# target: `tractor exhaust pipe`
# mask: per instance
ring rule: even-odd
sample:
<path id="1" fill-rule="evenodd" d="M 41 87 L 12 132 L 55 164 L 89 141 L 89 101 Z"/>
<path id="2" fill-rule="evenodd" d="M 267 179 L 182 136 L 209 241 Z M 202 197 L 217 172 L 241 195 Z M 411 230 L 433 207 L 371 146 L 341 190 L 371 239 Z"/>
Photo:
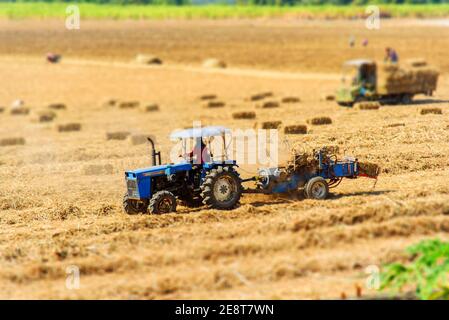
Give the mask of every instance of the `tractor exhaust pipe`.
<path id="1" fill-rule="evenodd" d="M 147 140 L 150 142 L 151 146 L 152 162 L 152 166 L 160 165 L 161 163 L 161 156 L 160 151 L 156 152 L 155 147 L 155 145 L 153 141 L 150 137 L 147 137 Z"/>

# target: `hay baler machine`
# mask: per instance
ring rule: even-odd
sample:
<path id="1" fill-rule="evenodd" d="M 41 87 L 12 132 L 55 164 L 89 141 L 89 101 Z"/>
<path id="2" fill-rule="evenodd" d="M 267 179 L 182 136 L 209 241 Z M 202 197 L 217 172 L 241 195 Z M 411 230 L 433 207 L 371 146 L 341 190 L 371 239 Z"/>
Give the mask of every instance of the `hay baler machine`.
<path id="1" fill-rule="evenodd" d="M 306 154 L 295 154 L 293 159 L 285 167 L 265 168 L 259 169 L 259 175 L 242 181 L 244 182 L 255 181 L 257 186 L 252 189 L 245 189 L 243 193 L 254 193 L 271 194 L 296 192 L 302 188 L 306 198 L 317 199 L 325 199 L 329 193 L 329 189 L 338 186 L 344 178 L 355 179 L 358 177 L 366 177 L 376 179 L 379 173 L 379 166 L 370 163 L 360 164 L 356 158 L 348 157 L 338 160 L 333 148 L 325 147 L 317 151 L 313 151 L 312 155 Z"/>

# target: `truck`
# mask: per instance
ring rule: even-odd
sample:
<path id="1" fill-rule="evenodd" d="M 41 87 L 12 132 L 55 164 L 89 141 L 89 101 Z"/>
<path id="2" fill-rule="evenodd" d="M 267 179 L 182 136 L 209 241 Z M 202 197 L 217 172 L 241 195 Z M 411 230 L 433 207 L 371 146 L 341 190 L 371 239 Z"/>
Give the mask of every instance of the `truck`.
<path id="1" fill-rule="evenodd" d="M 336 100 L 339 105 L 344 106 L 352 107 L 355 103 L 363 101 L 377 101 L 381 103 L 387 103 L 396 104 L 398 103 L 407 104 L 411 103 L 414 96 L 420 94 L 431 96 L 436 89 L 439 73 L 435 68 L 430 66 L 423 60 L 410 60 L 401 65 L 396 63 L 387 63 L 377 64 L 374 60 L 364 59 L 357 59 L 345 62 L 343 66 L 343 74 L 341 86 L 337 91 Z"/>

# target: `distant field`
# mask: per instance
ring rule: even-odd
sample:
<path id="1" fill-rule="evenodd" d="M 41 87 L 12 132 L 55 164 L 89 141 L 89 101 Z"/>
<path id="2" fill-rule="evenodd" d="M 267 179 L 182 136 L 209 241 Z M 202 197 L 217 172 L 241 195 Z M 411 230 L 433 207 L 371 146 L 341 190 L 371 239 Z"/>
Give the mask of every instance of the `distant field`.
<path id="1" fill-rule="evenodd" d="M 299 18 L 353 18 L 365 15 L 366 6 L 337 6 L 333 5 L 311 6 L 280 7 L 276 6 L 238 6 L 218 5 L 196 6 L 169 6 L 113 5 L 84 4 L 78 4 L 82 18 L 103 19 L 111 18 L 116 19 L 194 19 L 198 18 L 209 19 L 236 18 L 278 18 L 282 17 Z M 41 3 L 0 3 L 0 18 L 20 19 L 25 18 L 54 18 L 66 16 L 67 3 Z M 445 17 L 449 15 L 449 4 L 441 5 L 381 5 L 381 11 L 385 16 L 398 17 Z"/>

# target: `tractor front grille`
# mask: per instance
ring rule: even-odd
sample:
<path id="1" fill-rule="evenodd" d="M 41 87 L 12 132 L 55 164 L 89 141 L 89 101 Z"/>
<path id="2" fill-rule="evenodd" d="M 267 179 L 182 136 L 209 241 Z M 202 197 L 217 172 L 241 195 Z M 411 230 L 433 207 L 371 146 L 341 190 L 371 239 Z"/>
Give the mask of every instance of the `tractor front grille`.
<path id="1" fill-rule="evenodd" d="M 128 196 L 134 198 L 139 198 L 139 195 L 137 186 L 137 182 L 138 181 L 134 180 L 127 179 L 127 184 Z"/>

